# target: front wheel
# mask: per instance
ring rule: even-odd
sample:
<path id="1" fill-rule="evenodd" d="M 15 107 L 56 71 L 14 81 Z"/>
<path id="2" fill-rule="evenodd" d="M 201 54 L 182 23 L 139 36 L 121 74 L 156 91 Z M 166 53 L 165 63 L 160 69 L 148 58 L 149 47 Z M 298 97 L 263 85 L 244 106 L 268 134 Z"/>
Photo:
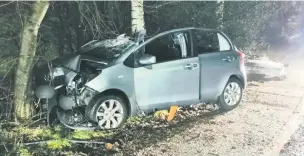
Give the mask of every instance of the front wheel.
<path id="1" fill-rule="evenodd" d="M 99 98 L 98 98 L 93 108 L 95 121 L 96 121 L 101 129 L 111 129 L 120 127 L 128 117 L 128 111 L 126 103 L 121 97 L 112 95 L 106 95 Z"/>
<path id="2" fill-rule="evenodd" d="M 234 78 L 230 78 L 227 83 L 222 93 L 219 98 L 220 109 L 224 110 L 228 111 L 233 109 L 239 105 L 242 98 L 243 89 L 242 84 L 238 79 Z"/>

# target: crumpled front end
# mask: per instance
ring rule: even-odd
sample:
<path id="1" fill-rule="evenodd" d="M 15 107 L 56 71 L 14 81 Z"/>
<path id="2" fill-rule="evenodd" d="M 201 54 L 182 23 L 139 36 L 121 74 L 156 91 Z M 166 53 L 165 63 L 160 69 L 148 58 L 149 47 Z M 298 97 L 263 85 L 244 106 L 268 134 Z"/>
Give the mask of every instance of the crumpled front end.
<path id="1" fill-rule="evenodd" d="M 116 39 L 112 39 L 100 41 L 92 41 L 82 47 L 79 51 L 69 55 L 63 56 L 49 62 L 49 63 L 34 71 L 35 87 L 36 91 L 35 95 L 40 99 L 51 99 L 45 101 L 48 102 L 52 101 L 52 103 L 48 105 L 48 112 L 50 112 L 51 106 L 57 106 L 56 113 L 59 120 L 68 127 L 77 127 L 80 123 L 85 122 L 90 123 L 87 118 L 91 111 L 91 102 L 94 97 L 101 92 L 98 88 L 104 83 L 99 81 L 92 86 L 86 85 L 90 82 L 104 71 L 104 69 L 110 67 L 114 61 L 118 58 L 123 51 L 134 45 L 134 42 L 130 40 L 123 35 L 119 35 Z"/>
<path id="2" fill-rule="evenodd" d="M 49 124 L 52 118 L 58 117 L 59 120 L 68 127 L 74 127 L 70 125 L 76 125 L 84 121 L 86 114 L 82 113 L 81 109 L 88 105 L 89 103 L 98 92 L 86 86 L 85 84 L 100 74 L 101 73 L 97 73 L 77 72 L 67 68 L 60 66 L 49 68 L 48 72 L 40 72 L 41 74 L 36 75 L 37 82 L 35 81 L 36 85 L 35 94 L 38 99 L 48 99 L 43 103 L 42 101 L 42 107 L 47 113 L 47 121 Z M 50 116 L 54 110 L 55 115 L 52 117 Z"/>
<path id="3" fill-rule="evenodd" d="M 99 73 L 88 73 L 82 72 L 84 73 L 74 71 L 60 66 L 49 68 L 48 72 L 43 73 L 37 77 L 39 81 L 35 81 L 41 83 L 36 85 L 37 87 L 35 93 L 36 97 L 42 99 L 48 99 L 52 98 L 51 94 L 57 98 L 58 104 L 63 110 L 68 110 L 74 107 L 78 107 L 80 106 L 87 105 L 91 99 L 96 93 L 93 89 L 88 88 L 85 84 L 95 77 L 99 75 Z M 56 90 L 53 92 L 52 90 Z"/>

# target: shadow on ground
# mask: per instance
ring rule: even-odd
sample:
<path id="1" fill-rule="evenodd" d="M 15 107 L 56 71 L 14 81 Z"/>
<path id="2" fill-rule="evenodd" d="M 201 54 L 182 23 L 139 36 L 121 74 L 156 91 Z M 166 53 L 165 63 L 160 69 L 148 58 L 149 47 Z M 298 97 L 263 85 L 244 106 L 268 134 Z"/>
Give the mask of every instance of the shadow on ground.
<path id="1" fill-rule="evenodd" d="M 287 77 L 275 77 L 267 78 L 265 75 L 261 74 L 248 74 L 247 77 L 247 81 L 250 82 L 258 82 L 262 83 L 270 81 L 281 81 L 285 79 Z"/>

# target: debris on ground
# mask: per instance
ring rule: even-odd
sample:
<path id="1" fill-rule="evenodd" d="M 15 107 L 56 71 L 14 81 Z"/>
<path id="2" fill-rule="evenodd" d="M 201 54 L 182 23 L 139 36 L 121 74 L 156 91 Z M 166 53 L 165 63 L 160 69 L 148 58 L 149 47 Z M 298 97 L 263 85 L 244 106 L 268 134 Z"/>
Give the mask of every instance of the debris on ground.
<path id="1" fill-rule="evenodd" d="M 156 120 L 165 121 L 169 114 L 168 110 L 159 110 L 161 111 L 156 111 L 154 114 L 155 121 Z"/>
<path id="2" fill-rule="evenodd" d="M 276 62 L 271 60 L 266 56 L 264 56 L 257 59 L 249 60 L 248 60 L 245 65 L 246 65 L 247 74 L 254 74 L 261 75 L 265 75 L 266 78 L 280 77 L 284 77 L 286 75 L 285 70 L 284 64 L 279 62 Z"/>
<path id="3" fill-rule="evenodd" d="M 174 119 L 174 115 L 175 117 L 177 110 L 178 112 L 179 107 L 177 106 L 171 106 L 170 109 L 168 117 L 168 119 L 166 120 L 171 121 Z"/>

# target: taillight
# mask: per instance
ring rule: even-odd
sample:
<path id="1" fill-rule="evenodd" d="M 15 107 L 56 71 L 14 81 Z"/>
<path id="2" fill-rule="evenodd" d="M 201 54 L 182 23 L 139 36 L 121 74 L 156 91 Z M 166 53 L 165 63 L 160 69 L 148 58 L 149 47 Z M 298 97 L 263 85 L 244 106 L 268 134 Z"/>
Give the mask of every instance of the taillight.
<path id="1" fill-rule="evenodd" d="M 237 51 L 238 56 L 239 54 L 241 66 L 242 65 L 246 64 L 245 63 L 245 54 L 243 52 L 239 51 Z"/>

